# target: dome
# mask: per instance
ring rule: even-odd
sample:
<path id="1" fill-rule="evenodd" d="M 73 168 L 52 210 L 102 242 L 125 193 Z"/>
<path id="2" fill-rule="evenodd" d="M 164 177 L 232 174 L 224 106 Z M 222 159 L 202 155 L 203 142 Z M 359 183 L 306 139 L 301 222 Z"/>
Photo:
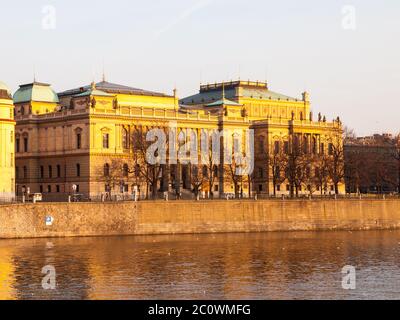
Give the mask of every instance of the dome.
<path id="1" fill-rule="evenodd" d="M 9 95 L 11 94 L 11 90 L 10 89 L 4 82 L 0 81 L 0 90 L 2 90 L 6 91 Z"/>
<path id="2" fill-rule="evenodd" d="M 35 82 L 30 84 L 22 85 L 20 87 L 15 93 L 13 97 L 14 103 L 23 103 L 33 101 L 38 102 L 59 103 L 59 99 L 57 94 L 52 89 L 49 84 Z"/>

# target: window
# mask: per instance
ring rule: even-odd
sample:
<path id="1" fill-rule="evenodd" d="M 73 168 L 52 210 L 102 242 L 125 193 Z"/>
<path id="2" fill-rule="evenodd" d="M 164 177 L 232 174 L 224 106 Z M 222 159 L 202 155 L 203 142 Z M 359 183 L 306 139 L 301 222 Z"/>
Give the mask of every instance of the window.
<path id="1" fill-rule="evenodd" d="M 258 168 L 259 174 L 259 178 L 263 179 L 262 178 L 264 177 L 264 173 L 263 168 Z"/>
<path id="2" fill-rule="evenodd" d="M 329 143 L 328 147 L 328 151 L 329 155 L 333 155 L 334 151 L 334 148 L 332 143 Z"/>
<path id="3" fill-rule="evenodd" d="M 140 174 L 140 166 L 141 165 L 137 164 L 135 166 L 135 175 L 137 178 Z"/>
<path id="4" fill-rule="evenodd" d="M 27 173 L 27 168 L 25 165 L 23 168 L 23 178 L 26 179 L 28 174 Z"/>
<path id="5" fill-rule="evenodd" d="M 286 191 L 290 191 L 290 185 L 288 183 L 286 186 Z"/>
<path id="6" fill-rule="evenodd" d="M 77 133 L 76 138 L 77 139 L 76 142 L 77 149 L 81 149 L 81 133 Z"/>
<path id="7" fill-rule="evenodd" d="M 313 154 L 317 154 L 317 138 L 315 137 L 313 137 L 312 142 L 312 152 Z"/>
<path id="8" fill-rule="evenodd" d="M 124 149 L 128 149 L 129 147 L 129 134 L 127 129 L 125 128 L 123 128 L 122 131 L 122 144 Z"/>
<path id="9" fill-rule="evenodd" d="M 81 168 L 80 164 L 76 164 L 76 173 L 77 177 L 80 177 L 81 175 Z"/>
<path id="10" fill-rule="evenodd" d="M 303 150 L 304 154 L 308 154 L 309 152 L 309 145 L 308 138 L 309 137 L 305 136 L 303 138 Z"/>
<path id="11" fill-rule="evenodd" d="M 264 143 L 265 139 L 262 135 L 259 140 L 259 145 L 260 153 L 264 153 L 265 152 L 264 145 Z"/>
<path id="12" fill-rule="evenodd" d="M 43 193 L 43 187 L 41 184 L 39 187 L 40 193 Z"/>
<path id="13" fill-rule="evenodd" d="M 60 178 L 61 176 L 61 166 L 59 165 L 57 165 L 57 177 Z"/>
<path id="14" fill-rule="evenodd" d="M 60 193 L 60 186 L 58 185 L 56 185 L 56 192 L 59 193 Z"/>
<path id="15" fill-rule="evenodd" d="M 123 167 L 123 175 L 124 177 L 128 177 L 129 175 L 129 168 L 128 164 L 124 164 Z"/>
<path id="16" fill-rule="evenodd" d="M 49 178 L 52 178 L 52 167 L 50 164 L 48 167 Z"/>
<path id="17" fill-rule="evenodd" d="M 18 137 L 16 140 L 16 152 L 20 152 L 20 140 Z"/>
<path id="18" fill-rule="evenodd" d="M 286 141 L 284 143 L 284 152 L 287 156 L 289 153 L 289 143 L 290 142 Z"/>
<path id="19" fill-rule="evenodd" d="M 208 168 L 205 164 L 202 168 L 202 174 L 204 178 L 208 178 Z"/>
<path id="20" fill-rule="evenodd" d="M 53 192 L 52 191 L 51 185 L 48 185 L 47 188 L 47 192 L 49 193 Z"/>
<path id="21" fill-rule="evenodd" d="M 104 166 L 104 175 L 105 177 L 109 177 L 110 173 L 110 167 L 108 163 L 107 162 Z"/>
<path id="22" fill-rule="evenodd" d="M 42 166 L 40 166 L 40 178 L 43 179 L 44 177 L 44 167 Z"/>
<path id="23" fill-rule="evenodd" d="M 281 171 L 279 166 L 275 166 L 274 173 L 275 173 L 275 177 L 276 179 L 280 179 L 281 175 Z"/>
<path id="24" fill-rule="evenodd" d="M 259 192 L 262 192 L 263 190 L 263 185 L 261 184 L 258 186 Z"/>
<path id="25" fill-rule="evenodd" d="M 274 154 L 279 154 L 280 152 L 280 143 L 279 141 L 275 141 L 274 146 Z"/>
<path id="26" fill-rule="evenodd" d="M 28 152 L 28 137 L 26 137 L 23 139 L 24 143 L 24 152 Z"/>
<path id="27" fill-rule="evenodd" d="M 19 167 L 17 166 L 15 170 L 16 170 L 16 177 L 18 180 L 19 176 Z"/>
<path id="28" fill-rule="evenodd" d="M 277 185 L 276 188 L 279 193 L 281 190 L 281 186 L 279 185 Z"/>
<path id="29" fill-rule="evenodd" d="M 320 154 L 325 154 L 325 147 L 324 143 L 321 143 L 320 146 Z"/>
<path id="30" fill-rule="evenodd" d="M 20 110 L 21 115 L 24 115 L 25 113 L 25 109 L 23 105 L 22 107 L 21 105 Z"/>
<path id="31" fill-rule="evenodd" d="M 217 165 L 214 165 L 213 170 L 214 168 L 213 172 L 214 170 L 214 177 L 217 178 L 218 178 L 219 174 L 219 169 Z"/>
<path id="32" fill-rule="evenodd" d="M 108 149 L 109 147 L 109 134 L 107 133 L 103 133 L 103 147 L 104 149 Z"/>

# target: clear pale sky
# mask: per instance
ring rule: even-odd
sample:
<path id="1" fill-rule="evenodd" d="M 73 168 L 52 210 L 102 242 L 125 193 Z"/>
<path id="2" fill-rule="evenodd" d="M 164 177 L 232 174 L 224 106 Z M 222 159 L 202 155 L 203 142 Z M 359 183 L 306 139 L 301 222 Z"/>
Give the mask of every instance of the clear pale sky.
<path id="1" fill-rule="evenodd" d="M 310 91 L 314 113 L 321 112 L 331 119 L 338 115 L 360 135 L 400 131 L 400 2 L 396 0 L 327 0 L 283 0 L 279 1 L 257 0 L 155 0 L 148 1 L 126 0 L 67 0 L 19 0 L 9 1 L 1 0 L 0 37 L 0 79 L 16 90 L 19 84 L 31 82 L 35 71 L 37 80 L 50 83 L 59 91 L 90 83 L 93 78 L 100 80 L 104 63 L 108 81 L 146 89 L 171 93 L 176 84 L 180 98 L 196 93 L 200 83 L 237 79 L 268 80 L 270 89 L 284 94 L 300 97 L 303 90 Z M 348 11 L 342 12 L 345 5 L 355 6 L 355 29 L 348 29 Z M 48 5 L 55 7 L 55 20 L 47 19 Z"/>

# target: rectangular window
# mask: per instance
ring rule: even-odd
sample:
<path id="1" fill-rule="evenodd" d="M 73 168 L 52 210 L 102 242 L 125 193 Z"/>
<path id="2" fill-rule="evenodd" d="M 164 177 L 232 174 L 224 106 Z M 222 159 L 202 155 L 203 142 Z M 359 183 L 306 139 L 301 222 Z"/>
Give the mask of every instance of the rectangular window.
<path id="1" fill-rule="evenodd" d="M 279 185 L 277 185 L 276 188 L 278 192 L 281 191 L 281 186 Z"/>
<path id="2" fill-rule="evenodd" d="M 40 178 L 43 179 L 44 177 L 44 167 L 42 166 L 40 166 Z"/>
<path id="3" fill-rule="evenodd" d="M 108 133 L 104 133 L 103 136 L 103 147 L 104 149 L 108 149 L 109 147 L 109 135 Z"/>
<path id="4" fill-rule="evenodd" d="M 81 134 L 79 133 L 76 135 L 77 139 L 77 149 L 81 149 Z"/>
<path id="5" fill-rule="evenodd" d="M 52 168 L 51 164 L 48 168 L 49 174 L 49 178 L 52 178 Z"/>
<path id="6" fill-rule="evenodd" d="M 28 152 L 28 138 L 24 138 L 23 141 L 24 139 L 24 152 Z"/>
<path id="7" fill-rule="evenodd" d="M 284 143 L 284 152 L 286 155 L 289 154 L 289 143 L 290 142 L 286 141 Z"/>
<path id="8" fill-rule="evenodd" d="M 328 151 L 329 155 L 333 155 L 334 151 L 333 144 L 331 143 L 329 143 L 328 147 Z"/>
<path id="9" fill-rule="evenodd" d="M 48 185 L 47 188 L 47 192 L 50 193 L 51 193 L 52 190 L 51 185 Z"/>
<path id="10" fill-rule="evenodd" d="M 57 177 L 60 178 L 61 176 L 61 166 L 59 165 L 57 165 Z"/>
<path id="11" fill-rule="evenodd" d="M 76 171 L 77 177 L 80 177 L 81 173 L 81 169 L 80 164 L 77 164 L 76 167 Z"/>
<path id="12" fill-rule="evenodd" d="M 275 141 L 274 146 L 274 154 L 279 154 L 280 152 L 280 143 L 279 141 Z"/>
<path id="13" fill-rule="evenodd" d="M 60 193 L 60 186 L 58 185 L 56 185 L 56 192 L 59 193 Z"/>
<path id="14" fill-rule="evenodd" d="M 18 139 L 20 138 L 16 139 L 16 152 L 20 152 L 20 139 Z"/>

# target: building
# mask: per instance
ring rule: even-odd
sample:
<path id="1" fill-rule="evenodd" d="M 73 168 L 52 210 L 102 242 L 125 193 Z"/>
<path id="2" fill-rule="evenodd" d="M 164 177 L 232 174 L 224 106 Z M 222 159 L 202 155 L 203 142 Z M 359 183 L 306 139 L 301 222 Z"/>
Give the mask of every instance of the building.
<path id="1" fill-rule="evenodd" d="M 338 171 L 344 171 L 343 162 L 342 125 L 339 118 L 329 123 L 320 113 L 315 121 L 311 110 L 309 94 L 305 91 L 300 99 L 277 93 L 269 90 L 267 83 L 247 81 L 232 81 L 230 82 L 202 85 L 199 93 L 182 99 L 181 103 L 191 110 L 214 114 L 220 114 L 220 127 L 238 125 L 234 123 L 242 123 L 255 131 L 255 165 L 254 172 L 250 180 L 253 192 L 269 195 L 308 194 L 312 193 L 327 194 L 334 193 L 343 194 L 345 190 L 342 176 L 330 178 L 328 172 L 323 176 L 321 167 L 332 163 L 332 157 L 336 154 L 339 165 Z"/>
<path id="2" fill-rule="evenodd" d="M 271 165 L 270 158 L 280 152 L 290 154 L 293 145 L 301 145 L 303 164 L 306 157 L 310 161 L 318 155 L 329 154 L 335 142 L 342 146 L 340 120 L 329 122 L 321 116 L 313 122 L 308 94 L 304 93 L 302 98 L 296 99 L 270 91 L 265 83 L 245 81 L 240 81 L 201 86 L 199 94 L 179 100 L 175 89 L 172 95 L 144 90 L 103 81 L 55 94 L 50 85 L 36 82 L 21 86 L 14 96 L 16 124 L 16 169 L 18 195 L 29 187 L 30 192 L 41 192 L 47 198 L 59 199 L 75 192 L 93 198 L 106 194 L 128 194 L 138 191 L 142 196 L 169 191 L 173 193 L 190 195 L 194 190 L 212 196 L 224 196 L 228 194 L 247 196 L 253 192 L 265 195 L 292 193 L 296 187 L 296 193 L 303 194 L 319 191 L 323 193 L 334 192 L 334 184 L 328 178 L 323 185 L 303 179 L 290 182 L 282 178 L 276 183 L 276 172 L 279 164 Z M 255 137 L 255 172 L 246 177 L 230 180 L 226 164 L 204 166 L 198 170 L 193 165 L 180 163 L 148 168 L 144 162 L 133 161 L 139 138 L 138 133 L 156 127 L 175 128 L 177 137 L 184 135 L 188 140 L 189 132 L 195 132 L 199 137 L 202 129 L 239 131 L 244 133 L 253 128 Z M 344 183 L 337 183 L 338 193 L 344 193 Z M 150 170 L 152 174 L 144 177 L 141 172 Z M 285 175 L 283 162 L 280 171 L 281 178 Z"/>
<path id="3" fill-rule="evenodd" d="M 349 138 L 345 140 L 346 188 L 348 193 L 395 193 L 400 192 L 400 136 L 394 136 L 390 134 L 376 134 L 372 136 L 353 138 Z"/>
<path id="4" fill-rule="evenodd" d="M 0 200 L 12 200 L 15 195 L 15 171 L 14 148 L 15 120 L 14 122 L 14 108 L 10 90 L 4 83 L 0 82 L 0 170 L 1 174 L 0 185 Z"/>

